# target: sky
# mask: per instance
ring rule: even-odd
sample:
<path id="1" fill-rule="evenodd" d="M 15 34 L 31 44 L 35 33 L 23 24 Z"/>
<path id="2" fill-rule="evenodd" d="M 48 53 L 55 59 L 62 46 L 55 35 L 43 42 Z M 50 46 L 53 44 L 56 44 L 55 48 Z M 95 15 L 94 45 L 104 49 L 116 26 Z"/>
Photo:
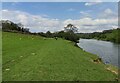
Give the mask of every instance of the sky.
<path id="1" fill-rule="evenodd" d="M 2 2 L 93 2 L 93 0 L 2 0 Z M 94 0 L 94 2 L 119 2 L 119 0 Z"/>
<path id="2" fill-rule="evenodd" d="M 77 27 L 78 28 L 78 32 L 83 33 L 93 32 L 97 31 L 98 32 L 109 29 L 117 28 L 118 26 L 118 3 L 116 2 L 3 2 L 2 5 L 2 19 L 4 20 L 8 20 L 12 21 L 16 23 L 22 23 L 25 27 L 30 29 L 31 32 L 45 32 L 49 31 L 54 32 L 63 30 L 66 25 L 70 23 Z"/>

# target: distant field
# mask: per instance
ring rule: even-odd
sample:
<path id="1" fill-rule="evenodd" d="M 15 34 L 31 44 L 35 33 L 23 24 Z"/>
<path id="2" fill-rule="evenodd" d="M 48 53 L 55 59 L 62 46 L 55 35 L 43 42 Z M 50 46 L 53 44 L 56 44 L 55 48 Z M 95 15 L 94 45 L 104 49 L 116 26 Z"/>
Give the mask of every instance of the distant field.
<path id="1" fill-rule="evenodd" d="M 27 35 L 23 34 L 13 33 L 3 32 L 3 38 L 2 43 L 3 41 L 3 47 L 2 51 L 3 53 L 2 58 L 3 56 L 3 63 L 2 61 L 3 67 L 3 72 L 2 70 L 3 76 L 3 81 L 17 81 L 19 80 L 24 81 L 38 80 L 45 81 L 54 81 L 52 80 L 59 81 L 103 81 L 107 81 L 116 80 L 114 79 L 118 76 L 108 71 L 107 71 L 104 64 L 98 63 L 94 63 L 93 64 L 92 59 L 97 57 L 97 56 L 86 52 L 74 46 L 72 42 L 66 40 L 60 39 L 57 40 L 53 39 L 46 39 L 42 37 L 38 36 Z"/>

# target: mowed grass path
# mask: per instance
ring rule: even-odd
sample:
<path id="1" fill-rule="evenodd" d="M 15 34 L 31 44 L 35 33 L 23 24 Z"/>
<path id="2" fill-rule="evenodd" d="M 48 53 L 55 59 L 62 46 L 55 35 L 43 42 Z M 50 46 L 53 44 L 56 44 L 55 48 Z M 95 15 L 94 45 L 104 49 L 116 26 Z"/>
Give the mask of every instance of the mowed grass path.
<path id="1" fill-rule="evenodd" d="M 107 81 L 114 80 L 117 76 L 109 71 L 108 72 L 105 68 L 105 65 L 101 64 L 97 64 L 92 62 L 92 59 L 97 57 L 97 56 L 83 51 L 79 48 L 75 47 L 72 42 L 66 40 L 60 39 L 56 40 L 54 39 L 50 39 L 50 38 L 45 40 L 43 37 L 14 33 L 3 32 L 3 50 L 2 48 L 3 54 L 3 72 L 3 81 L 7 81 L 20 80 L 28 81 L 32 80 L 51 81 L 53 80 L 58 81 L 68 81 L 66 80 L 73 81 Z"/>

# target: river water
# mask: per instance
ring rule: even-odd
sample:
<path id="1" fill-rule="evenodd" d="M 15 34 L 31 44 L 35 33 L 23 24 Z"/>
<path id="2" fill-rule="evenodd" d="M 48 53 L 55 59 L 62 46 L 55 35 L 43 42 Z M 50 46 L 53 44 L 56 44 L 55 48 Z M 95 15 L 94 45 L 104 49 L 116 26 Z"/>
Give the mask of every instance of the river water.
<path id="1" fill-rule="evenodd" d="M 104 41 L 92 39 L 80 39 L 78 45 L 78 46 L 82 48 L 86 51 L 91 53 L 94 54 L 98 55 L 101 59 L 102 57 L 103 62 L 107 64 L 111 64 L 115 66 L 118 66 L 120 69 L 120 65 L 118 63 L 118 57 L 120 56 L 119 53 L 120 48 L 120 44 L 116 44 L 111 42 Z"/>

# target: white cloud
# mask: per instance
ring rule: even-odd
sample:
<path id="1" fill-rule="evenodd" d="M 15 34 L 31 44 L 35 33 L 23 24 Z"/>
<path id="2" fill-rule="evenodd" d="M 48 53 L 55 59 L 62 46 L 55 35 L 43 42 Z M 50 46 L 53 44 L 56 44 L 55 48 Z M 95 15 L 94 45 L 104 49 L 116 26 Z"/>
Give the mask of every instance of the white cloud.
<path id="1" fill-rule="evenodd" d="M 111 9 L 110 10 L 109 8 L 104 11 L 104 12 L 108 14 L 112 14 L 113 13 Z"/>
<path id="2" fill-rule="evenodd" d="M 58 19 L 51 19 L 47 17 L 46 18 L 38 15 L 34 15 L 24 12 L 18 11 L 2 10 L 2 15 L 3 13 L 2 19 L 7 19 L 12 21 L 16 23 L 17 23 L 21 22 L 24 26 L 30 28 L 30 31 L 39 32 L 44 32 L 49 31 L 53 32 L 55 31 L 59 31 L 65 28 L 63 27 L 70 23 L 75 25 L 77 28 L 78 26 L 79 32 L 88 32 L 101 31 L 105 29 L 117 28 L 118 22 L 118 17 L 110 18 L 98 18 L 94 19 L 90 17 L 86 17 L 79 19 L 74 19 L 76 20 L 71 19 L 67 19 L 62 21 Z M 108 14 L 109 17 L 110 13 L 112 13 L 112 10 L 106 9 L 105 13 L 109 13 Z"/>
<path id="3" fill-rule="evenodd" d="M 24 25 L 28 24 L 27 17 L 26 15 L 18 15 L 17 18 L 21 23 L 24 23 Z"/>
<path id="4" fill-rule="evenodd" d="M 93 26 L 100 25 L 111 24 L 109 25 L 113 24 L 117 24 L 118 19 L 117 18 L 115 19 L 97 19 L 87 18 L 84 18 L 76 20 L 69 19 L 64 21 L 64 23 L 65 25 L 69 23 L 76 24 L 74 25 L 81 26 L 88 25 L 91 26 L 89 25 Z"/>
<path id="5" fill-rule="evenodd" d="M 92 1 L 94 0 L 89 0 L 89 2 L 87 2 L 86 1 L 85 6 L 89 6 L 96 5 L 102 3 L 102 0 L 96 0 Z"/>
<path id="6" fill-rule="evenodd" d="M 114 18 L 118 16 L 118 13 L 117 12 L 113 12 L 112 10 L 108 8 L 109 9 L 106 9 L 101 13 L 99 15 L 100 18 Z"/>
<path id="7" fill-rule="evenodd" d="M 32 15 L 28 13 L 19 11 L 12 11 L 6 10 L 2 10 L 2 19 L 6 19 L 5 20 L 7 19 L 12 21 L 16 23 L 20 23 L 19 22 L 21 23 L 26 27 L 30 28 L 31 31 L 41 32 L 41 31 L 45 32 L 49 30 L 53 32 L 54 31 L 60 30 L 61 28 L 60 21 L 57 19 L 51 19 L 35 15 Z"/>
<path id="8" fill-rule="evenodd" d="M 70 9 L 67 10 L 69 11 L 75 11 L 75 9 L 74 8 L 70 8 Z"/>
<path id="9" fill-rule="evenodd" d="M 80 11 L 80 14 L 85 17 L 91 17 L 91 13 L 90 15 L 91 11 L 92 10 L 87 10 L 89 11 Z"/>
<path id="10" fill-rule="evenodd" d="M 86 4 L 85 2 L 85 6 L 90 6 L 95 5 L 101 3 L 99 2 L 87 2 Z"/>
<path id="11" fill-rule="evenodd" d="M 105 29 L 109 29 L 114 27 L 111 26 L 117 26 L 118 19 L 117 18 L 113 19 L 96 19 L 88 18 L 85 18 L 76 20 L 69 19 L 65 21 L 64 20 L 64 25 L 68 24 L 69 23 L 73 24 L 77 26 L 79 28 L 80 32 L 89 32 L 100 31 L 101 29 L 101 31 Z"/>

